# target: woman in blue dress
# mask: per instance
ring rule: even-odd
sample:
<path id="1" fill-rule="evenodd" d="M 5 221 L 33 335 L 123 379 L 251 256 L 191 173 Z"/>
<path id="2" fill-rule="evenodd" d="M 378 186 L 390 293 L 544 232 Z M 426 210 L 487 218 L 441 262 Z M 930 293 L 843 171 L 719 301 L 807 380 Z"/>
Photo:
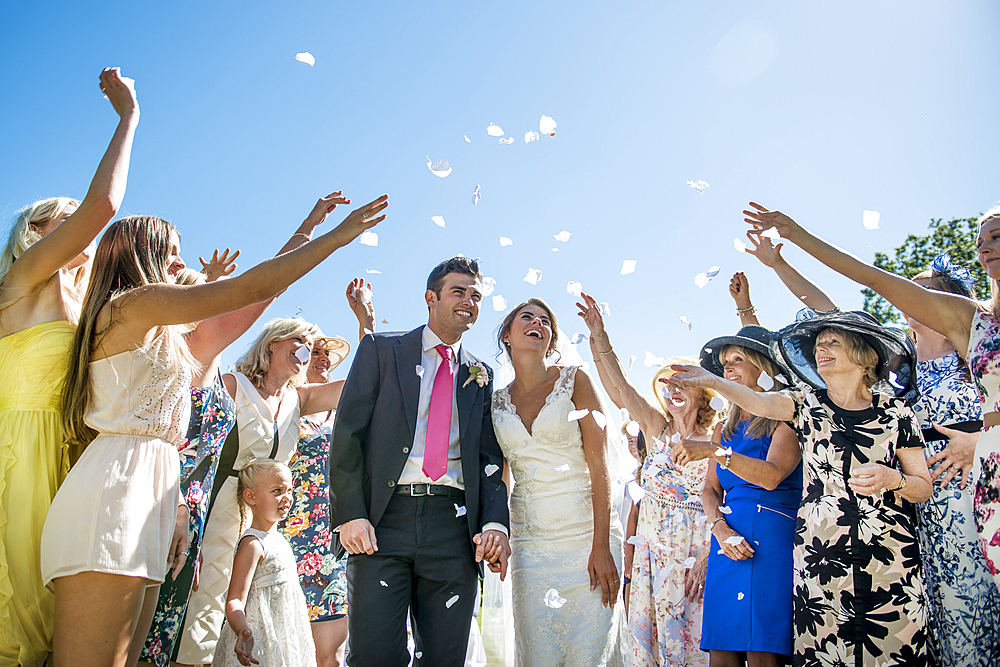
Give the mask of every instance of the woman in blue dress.
<path id="1" fill-rule="evenodd" d="M 674 446 L 673 457 L 683 463 L 704 458 L 712 459 L 701 500 L 713 533 L 706 580 L 701 649 L 710 651 L 712 667 L 747 664 L 753 667 L 778 665 L 784 656 L 792 656 L 793 544 L 797 513 L 802 494 L 801 454 L 795 432 L 785 424 L 752 415 L 731 404 L 725 421 L 715 427 L 711 444 L 683 440 Z M 701 365 L 716 375 L 761 392 L 761 377 L 772 379 L 762 384 L 777 390 L 785 387 L 785 380 L 768 347 L 769 331 L 753 325 L 742 328 L 736 335 L 714 339 L 701 352 Z"/>

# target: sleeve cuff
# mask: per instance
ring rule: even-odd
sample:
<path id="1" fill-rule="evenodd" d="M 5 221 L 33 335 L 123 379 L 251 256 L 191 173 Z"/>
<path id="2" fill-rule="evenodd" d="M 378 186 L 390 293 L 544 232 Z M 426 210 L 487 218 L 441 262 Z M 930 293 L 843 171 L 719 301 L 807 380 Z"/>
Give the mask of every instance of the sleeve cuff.
<path id="1" fill-rule="evenodd" d="M 507 528 L 503 524 L 496 522 L 492 522 L 485 524 L 482 528 L 483 533 L 488 530 L 495 530 L 503 533 L 505 537 L 509 538 L 509 534 Z"/>

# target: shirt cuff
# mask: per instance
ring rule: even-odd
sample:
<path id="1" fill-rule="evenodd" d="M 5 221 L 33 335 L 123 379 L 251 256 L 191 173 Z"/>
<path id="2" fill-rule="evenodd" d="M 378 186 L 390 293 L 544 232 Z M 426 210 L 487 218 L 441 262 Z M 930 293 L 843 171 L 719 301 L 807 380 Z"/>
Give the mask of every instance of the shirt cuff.
<path id="1" fill-rule="evenodd" d="M 496 522 L 492 522 L 485 524 L 482 528 L 482 532 L 489 530 L 495 530 L 503 533 L 505 537 L 509 538 L 509 534 L 507 528 L 503 524 Z"/>

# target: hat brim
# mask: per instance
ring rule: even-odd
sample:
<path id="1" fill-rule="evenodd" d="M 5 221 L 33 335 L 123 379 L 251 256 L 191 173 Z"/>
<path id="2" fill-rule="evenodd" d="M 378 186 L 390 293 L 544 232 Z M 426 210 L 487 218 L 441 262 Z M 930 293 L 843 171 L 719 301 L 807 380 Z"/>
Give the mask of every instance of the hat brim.
<path id="1" fill-rule="evenodd" d="M 750 349 L 761 354 L 775 362 L 775 351 L 768 345 L 752 339 L 738 336 L 724 336 L 710 340 L 703 348 L 700 355 L 700 366 L 719 377 L 724 377 L 724 367 L 720 358 L 723 350 L 730 346 L 735 346 Z"/>
<path id="2" fill-rule="evenodd" d="M 339 336 L 326 336 L 315 339 L 314 344 L 323 342 L 326 350 L 328 351 L 331 364 L 330 371 L 334 369 L 344 361 L 351 351 L 351 345 L 347 340 Z"/>

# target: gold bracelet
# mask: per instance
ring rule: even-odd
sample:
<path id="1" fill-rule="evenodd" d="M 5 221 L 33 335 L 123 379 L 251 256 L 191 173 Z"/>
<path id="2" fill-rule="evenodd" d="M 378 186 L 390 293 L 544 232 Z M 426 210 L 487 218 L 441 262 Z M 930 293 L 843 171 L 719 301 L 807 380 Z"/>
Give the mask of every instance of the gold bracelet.
<path id="1" fill-rule="evenodd" d="M 738 315 L 749 314 L 756 314 L 756 307 L 752 305 L 747 308 L 741 309 L 737 307 L 736 311 Z"/>
<path id="2" fill-rule="evenodd" d="M 311 242 L 312 238 L 309 234 L 304 233 L 300 232 L 297 232 L 292 235 L 292 239 L 296 236 L 303 236 L 306 240 L 307 242 Z"/>
<path id="3" fill-rule="evenodd" d="M 605 355 L 612 354 L 614 351 L 613 345 L 607 352 L 603 351 L 597 350 L 598 354 L 601 355 Z"/>

